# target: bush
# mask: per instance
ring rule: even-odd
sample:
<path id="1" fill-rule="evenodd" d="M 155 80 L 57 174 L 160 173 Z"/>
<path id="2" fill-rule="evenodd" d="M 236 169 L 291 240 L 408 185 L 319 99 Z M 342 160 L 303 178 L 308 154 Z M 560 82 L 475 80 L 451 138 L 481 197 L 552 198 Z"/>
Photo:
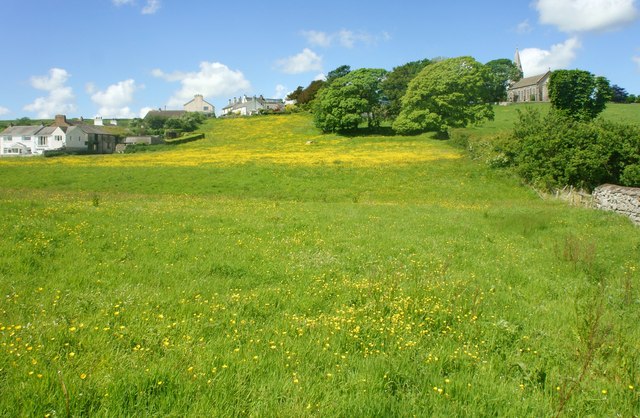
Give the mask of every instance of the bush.
<path id="1" fill-rule="evenodd" d="M 638 170 L 632 167 L 640 163 L 640 128 L 636 126 L 609 122 L 601 119 L 594 121 L 580 121 L 567 116 L 561 112 L 551 111 L 543 118 L 537 110 L 528 110 L 519 114 L 519 121 L 510 137 L 497 145 L 494 151 L 501 156 L 499 163 L 512 166 L 524 180 L 539 187 L 550 190 L 568 185 L 590 190 L 603 183 L 638 184 Z"/>
<path id="2" fill-rule="evenodd" d="M 640 187 L 640 164 L 633 164 L 625 167 L 622 174 L 620 178 L 620 183 L 625 186 L 634 187 Z"/>

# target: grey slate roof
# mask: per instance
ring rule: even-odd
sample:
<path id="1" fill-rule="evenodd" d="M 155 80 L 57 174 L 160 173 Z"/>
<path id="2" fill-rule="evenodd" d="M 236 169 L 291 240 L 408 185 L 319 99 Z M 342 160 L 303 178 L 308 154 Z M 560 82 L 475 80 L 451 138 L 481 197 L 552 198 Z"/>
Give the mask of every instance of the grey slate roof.
<path id="1" fill-rule="evenodd" d="M 50 135 L 58 128 L 55 126 L 48 126 L 50 127 L 45 127 L 38 131 L 37 134 L 40 135 L 44 136 L 45 135 Z"/>
<path id="2" fill-rule="evenodd" d="M 44 127 L 40 125 L 38 126 L 12 126 L 7 128 L 0 133 L 0 135 L 23 136 L 30 136 L 34 135 Z"/>
<path id="3" fill-rule="evenodd" d="M 509 89 L 514 89 L 537 85 L 543 78 L 547 76 L 550 72 L 546 72 L 546 73 L 521 79 L 521 80 L 512 85 Z"/>
<path id="4" fill-rule="evenodd" d="M 172 117 L 179 117 L 183 115 L 188 112 L 181 110 L 151 110 L 145 115 L 145 119 L 146 118 L 150 116 L 157 116 L 169 118 Z"/>
<path id="5" fill-rule="evenodd" d="M 75 124 L 74 126 L 77 128 L 81 129 L 84 133 L 91 134 L 95 134 L 110 135 L 112 134 L 105 129 L 99 126 L 83 124 Z"/>

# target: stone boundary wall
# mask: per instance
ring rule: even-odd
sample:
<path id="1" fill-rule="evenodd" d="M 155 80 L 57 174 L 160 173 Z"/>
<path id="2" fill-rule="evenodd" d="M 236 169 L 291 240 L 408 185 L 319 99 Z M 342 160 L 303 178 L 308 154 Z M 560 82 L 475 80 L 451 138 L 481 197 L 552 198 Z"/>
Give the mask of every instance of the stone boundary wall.
<path id="1" fill-rule="evenodd" d="M 613 211 L 628 216 L 636 225 L 640 225 L 640 188 L 625 187 L 609 184 L 605 184 L 595 188 L 592 194 L 594 207 L 598 209 Z"/>

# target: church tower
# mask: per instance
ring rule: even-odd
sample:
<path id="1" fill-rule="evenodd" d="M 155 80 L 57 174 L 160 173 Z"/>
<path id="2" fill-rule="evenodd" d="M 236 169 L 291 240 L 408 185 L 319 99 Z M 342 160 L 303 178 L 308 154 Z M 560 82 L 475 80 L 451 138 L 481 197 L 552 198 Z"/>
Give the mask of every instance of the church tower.
<path id="1" fill-rule="evenodd" d="M 519 71 L 520 71 L 521 75 L 523 74 L 523 70 L 522 66 L 518 49 L 516 48 L 514 59 L 514 62 Z"/>

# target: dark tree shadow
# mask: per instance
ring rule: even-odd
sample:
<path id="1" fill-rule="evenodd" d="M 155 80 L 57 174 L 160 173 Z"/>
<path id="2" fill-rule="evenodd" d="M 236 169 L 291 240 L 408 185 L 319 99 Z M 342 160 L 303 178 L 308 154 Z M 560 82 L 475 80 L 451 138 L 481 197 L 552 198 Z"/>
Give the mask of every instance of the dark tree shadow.
<path id="1" fill-rule="evenodd" d="M 337 132 L 343 136 L 352 138 L 356 137 L 379 136 L 387 137 L 396 136 L 395 131 L 390 127 L 386 127 L 366 128 L 359 128 L 354 130 L 342 131 Z"/>

